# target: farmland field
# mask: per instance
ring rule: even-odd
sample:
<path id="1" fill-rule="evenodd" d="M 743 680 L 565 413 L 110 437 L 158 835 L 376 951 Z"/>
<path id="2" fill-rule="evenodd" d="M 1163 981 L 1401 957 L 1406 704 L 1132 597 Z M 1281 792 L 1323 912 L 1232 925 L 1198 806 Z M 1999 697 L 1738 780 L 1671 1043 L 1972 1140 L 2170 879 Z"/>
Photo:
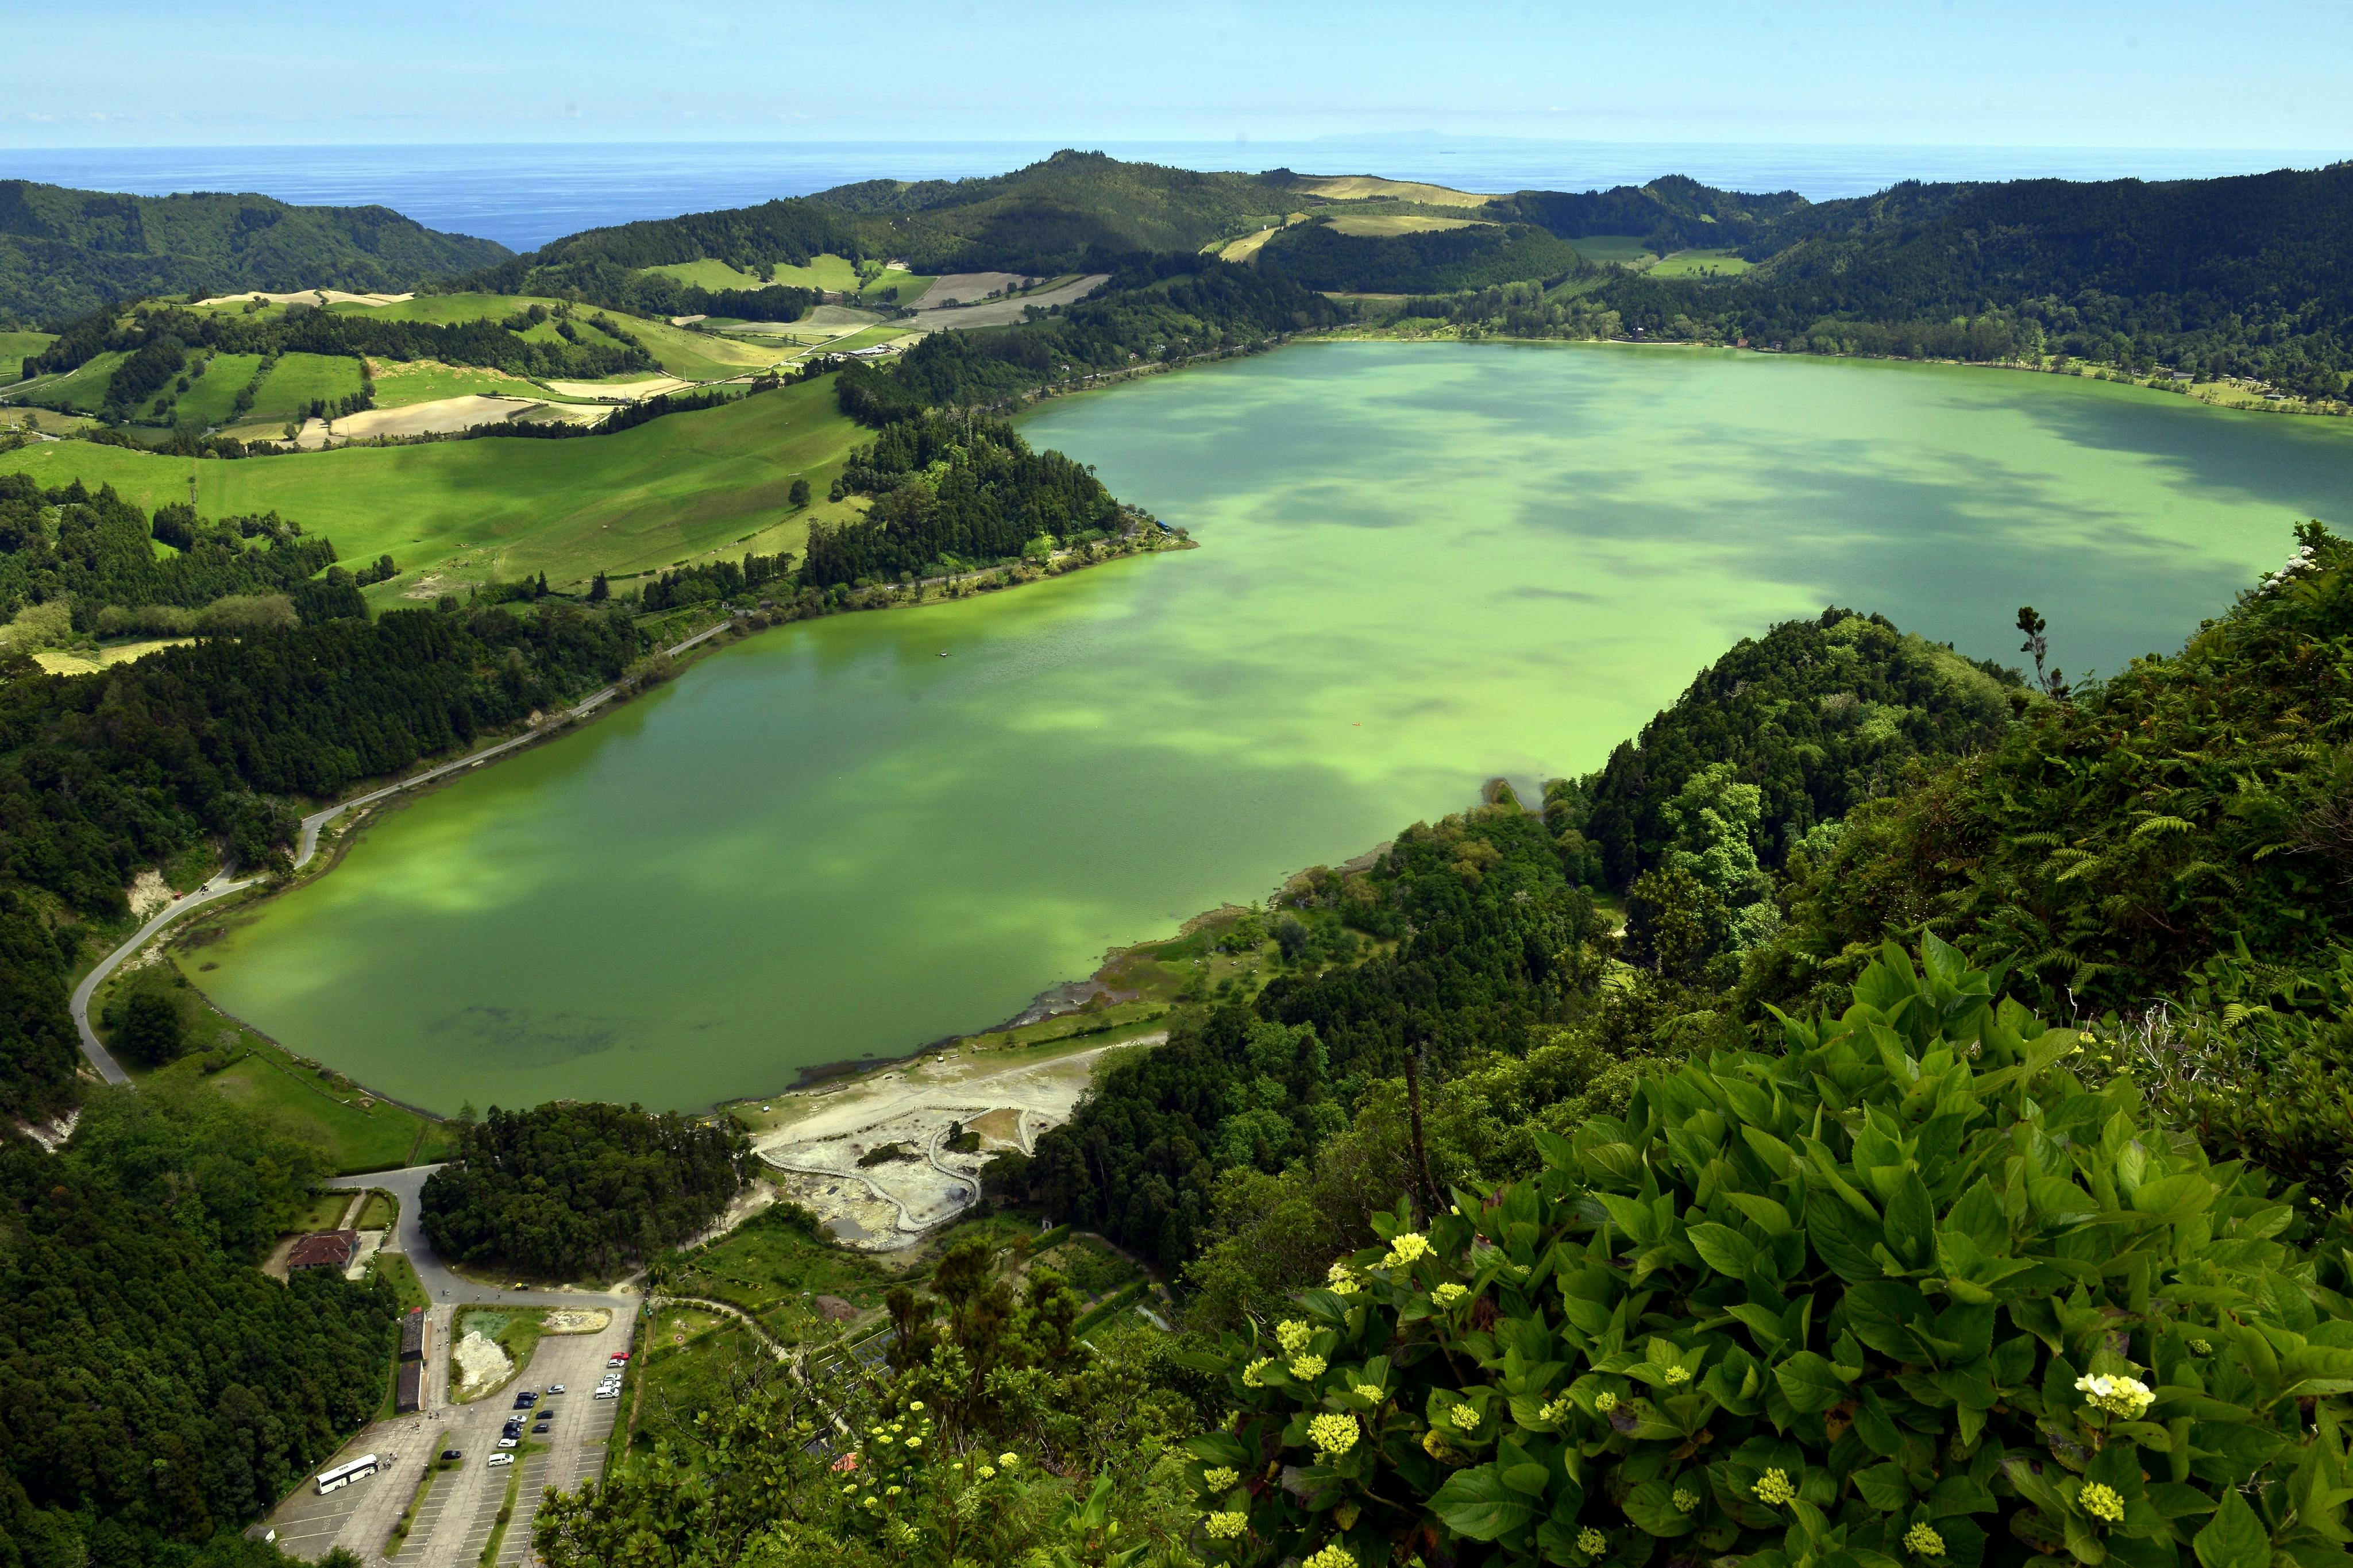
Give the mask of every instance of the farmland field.
<path id="1" fill-rule="evenodd" d="M 21 377 L 22 361 L 26 357 L 41 353 L 55 340 L 50 334 L 28 331 L 0 331 L 0 385 L 9 384 Z"/>
<path id="2" fill-rule="evenodd" d="M 72 372 L 29 391 L 23 396 L 26 402 L 59 410 L 93 413 L 101 407 L 115 368 L 128 356 L 123 351 L 110 351 L 99 354 Z"/>
<path id="3" fill-rule="evenodd" d="M 281 356 L 259 390 L 249 419 L 255 423 L 280 422 L 301 417 L 315 400 L 333 401 L 356 394 L 361 388 L 360 362 L 352 358 L 290 352 Z"/>
<path id="4" fill-rule="evenodd" d="M 1575 237 L 1567 242 L 1582 256 L 1590 261 L 1634 266 L 1641 265 L 1651 259 L 1653 255 L 1640 237 L 1628 235 L 1603 235 Z"/>
<path id="5" fill-rule="evenodd" d="M 711 410 L 671 416 L 617 435 L 560 441 L 488 439 L 385 447 L 360 447 L 248 461 L 177 459 L 80 442 L 45 444 L 0 456 L 0 468 L 27 471 L 47 485 L 110 483 L 143 508 L 186 498 L 193 468 L 200 510 L 209 516 L 275 510 L 332 540 L 347 561 L 390 552 L 410 574 L 376 593 L 394 599 L 426 572 L 448 585 L 544 571 L 557 588 L 583 584 L 592 573 L 657 569 L 710 551 L 800 551 L 810 518 L 839 521 L 858 505 L 821 500 L 861 432 L 835 409 L 831 378 L 821 378 Z M 820 500 L 797 513 L 786 501 L 791 480 L 806 476 Z"/>
<path id="6" fill-rule="evenodd" d="M 1734 251 L 1724 249 L 1695 249 L 1673 252 L 1658 261 L 1649 269 L 1651 276 L 1661 278 L 1682 278 L 1705 276 L 1736 276 L 1750 269 L 1752 264 Z"/>
<path id="7" fill-rule="evenodd" d="M 385 410 L 470 395 L 512 396 L 557 401 L 588 401 L 555 394 L 534 383 L 487 368 L 448 365 L 430 361 L 407 362 L 380 361 L 375 363 L 375 406 Z"/>
<path id="8" fill-rule="evenodd" d="M 1481 220 L 1405 214 L 1367 214 L 1349 213 L 1331 218 L 1330 226 L 1338 233 L 1365 237 L 1386 237 L 1420 232 L 1455 229 L 1478 224 Z"/>
<path id="9" fill-rule="evenodd" d="M 171 412 L 174 424 L 200 430 L 225 426 L 229 422 L 237 396 L 252 381 L 262 361 L 259 354 L 214 353 L 205 363 L 205 374 L 192 381 L 188 391 L 178 397 Z"/>

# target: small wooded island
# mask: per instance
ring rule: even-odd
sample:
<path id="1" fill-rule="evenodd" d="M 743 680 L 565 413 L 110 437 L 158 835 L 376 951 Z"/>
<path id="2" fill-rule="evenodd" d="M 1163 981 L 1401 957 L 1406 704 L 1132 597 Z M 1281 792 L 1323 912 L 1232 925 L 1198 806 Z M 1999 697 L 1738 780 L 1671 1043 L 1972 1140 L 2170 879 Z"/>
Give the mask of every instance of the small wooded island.
<path id="1" fill-rule="evenodd" d="M 2053 599 L 1981 647 L 1883 605 L 1790 614 L 1825 577 L 1740 553 L 1739 523 L 1646 557 L 1636 478 L 1582 469 L 1539 509 L 1418 405 L 1378 437 L 1419 480 L 1377 505 L 1301 467 L 1247 563 L 1185 601 L 1166 575 L 1213 568 L 1260 456 L 1171 400 L 1155 467 L 1049 444 L 1066 397 L 1216 364 L 1236 399 L 1277 359 L 1498 341 L 1712 348 L 1725 367 L 1895 358 L 2098 379 L 2027 414 L 2089 448 L 2148 409 L 2230 427 L 2246 470 L 2331 472 L 2337 426 L 2185 408 L 2342 416 L 2353 362 L 2353 167 L 2169 182 L 1906 184 L 1852 200 L 1720 190 L 1678 175 L 1603 191 L 1480 193 L 1368 175 L 1200 173 L 1069 152 L 982 179 L 893 181 L 574 234 L 523 255 L 372 209 L 0 184 L 0 1089 L 13 1130 L 0 1146 L 0 1564 L 544 1562 L 549 1564 L 1677 1564 L 2319 1568 L 2344 1556 L 2348 1112 L 2335 1086 L 2353 1006 L 2353 545 L 2262 486 L 2263 572 L 2205 514 L 2168 522 L 2155 437 L 2119 437 L 2104 543 L 2019 544 L 2055 482 L 2016 458 L 1887 486 L 1852 537 L 1947 598 L 2063 570 L 2171 616 L 2105 673 L 2084 677 Z M 730 912 L 723 969 L 787 967 L 760 879 L 821 877 L 783 901 L 847 928 L 892 814 L 951 820 L 907 906 L 943 927 L 1026 918 L 1102 966 L 1008 1017 L 1001 946 L 950 978 L 902 928 L 865 970 L 759 1003 L 774 1024 L 944 992 L 958 1032 L 783 1061 L 715 1106 L 676 1042 L 650 1050 L 614 1008 L 468 996 L 407 1081 L 227 1004 L 275 910 L 325 931 L 384 835 L 498 786 L 508 822 L 607 786 L 578 742 L 702 705 L 759 766 L 650 791 L 738 790 L 701 851 L 634 799 L 577 846 L 640 835 L 685 896 Z M 1390 798 L 1435 689 L 1484 679 L 1393 584 L 1428 575 L 1487 624 L 1494 681 L 1661 692 L 1598 744 L 1531 732 L 1511 755 L 1582 760 L 1461 794 L 1179 925 L 1167 895 L 959 871 L 969 840 L 1165 831 L 1165 860 L 1208 859 L 1303 799 Z M 683 972 L 679 1026 L 753 1053 L 665 909 L 596 862 L 579 947 L 626 990 Z M 513 861 L 367 884 L 405 921 L 537 909 Z M 1691 511 L 1732 514 L 1783 431 L 1710 416 L 1723 467 L 1686 445 Z M 327 826 L 303 816 L 497 742 L 557 736 Z M 1506 634 L 1531 595 L 1564 626 L 1645 616 L 1631 654 Z M 1835 511 L 1873 433 L 1839 431 L 1789 505 Z M 1568 378 L 1535 448 L 1558 457 L 1609 399 Z M 1885 518 L 1975 516 L 1983 551 L 1946 559 Z M 1268 442 L 1308 449 L 1368 410 L 1335 390 Z M 475 1068 L 563 1082 L 538 1105 L 472 1103 Z M 1517 509 L 1588 555 L 1525 556 L 1493 520 Z M 781 649 L 720 702 L 686 664 Z M 385 989 L 452 997 L 480 980 L 448 954 Z M 1060 742 L 1155 759 L 1107 789 Z M 1291 569 L 1301 635 L 1244 594 Z M 1437 512 L 1456 531 L 1419 559 L 1383 543 Z M 1248 776 L 1257 817 L 1207 805 L 1210 776 Z M 1739 629 L 1675 665 L 1672 620 Z M 1608 391 L 1665 402 L 1687 384 L 1642 368 Z M 1501 762 L 1417 755 L 1412 787 Z M 1386 674 L 1403 648 L 1442 664 L 1427 688 Z M 591 1070 L 641 1074 L 642 1095 L 579 1089 Z M 1784 608 L 1712 593 L 1746 571 Z M 1339 679 L 1387 680 L 1400 717 Z M 1201 519 L 1158 502 L 1178 474 Z"/>

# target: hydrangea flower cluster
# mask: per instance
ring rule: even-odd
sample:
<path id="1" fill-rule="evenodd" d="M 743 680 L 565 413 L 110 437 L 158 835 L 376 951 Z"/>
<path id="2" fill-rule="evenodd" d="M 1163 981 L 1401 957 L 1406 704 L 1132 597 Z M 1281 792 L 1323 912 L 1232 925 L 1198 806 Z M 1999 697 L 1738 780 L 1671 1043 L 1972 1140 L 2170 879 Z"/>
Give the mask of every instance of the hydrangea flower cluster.
<path id="1" fill-rule="evenodd" d="M 1335 1293 L 1344 1296 L 1353 1295 L 1361 1290 L 1362 1285 L 1347 1264 L 1343 1260 L 1334 1262 L 1327 1273 L 1327 1288 Z"/>
<path id="2" fill-rule="evenodd" d="M 1302 1381 L 1310 1381 L 1321 1375 L 1326 1369 L 1327 1363 L 1324 1358 L 1319 1355 L 1309 1353 L 1296 1356 L 1288 1363 L 1288 1370 L 1292 1376 Z"/>
<path id="3" fill-rule="evenodd" d="M 1680 1385 L 1691 1380 L 1692 1374 L 1688 1368 L 1676 1364 L 1662 1369 L 1662 1379 L 1670 1386 Z"/>
<path id="4" fill-rule="evenodd" d="M 1758 1500 L 1771 1506 L 1782 1506 L 1795 1500 L 1798 1494 L 1784 1470 L 1776 1468 L 1765 1470 L 1754 1487 L 1754 1494 Z"/>
<path id="5" fill-rule="evenodd" d="M 1357 1560 L 1344 1548 L 1335 1543 L 1322 1549 L 1306 1558 L 1303 1568 L 1357 1568 Z"/>
<path id="6" fill-rule="evenodd" d="M 2314 569 L 2316 565 L 2312 546 L 2303 545 L 2280 569 L 2265 577 L 2263 582 L 2267 589 L 2276 589 L 2295 579 L 2298 574 Z"/>
<path id="7" fill-rule="evenodd" d="M 2132 1377 L 2092 1374 L 2077 1378 L 2074 1388 L 2087 1395 L 2087 1403 L 2096 1408 L 2128 1419 L 2137 1418 L 2153 1403 L 2154 1394 L 2146 1384 Z"/>
<path id="8" fill-rule="evenodd" d="M 1354 1386 L 1352 1391 L 1359 1397 L 1375 1404 L 1382 1403 L 1386 1397 L 1386 1392 L 1379 1386 L 1369 1384 L 1358 1384 Z"/>
<path id="9" fill-rule="evenodd" d="M 1607 1549 L 1607 1538 L 1597 1529 L 1587 1527 L 1580 1531 L 1577 1542 L 1578 1549 L 1588 1555 L 1598 1556 Z"/>
<path id="10" fill-rule="evenodd" d="M 1544 1420 L 1556 1422 L 1564 1420 L 1575 1411 L 1574 1401 L 1565 1394 L 1540 1407 L 1539 1415 Z"/>
<path id="11" fill-rule="evenodd" d="M 1469 1294 L 1467 1288 L 1458 1283 L 1449 1281 L 1437 1286 L 1432 1293 L 1434 1300 L 1441 1306 L 1451 1306 Z"/>
<path id="12" fill-rule="evenodd" d="M 1606 1415 L 1615 1409 L 1619 1402 L 1618 1396 L 1612 1392 L 1606 1390 L 1595 1394 L 1594 1403 L 1596 1410 Z"/>
<path id="13" fill-rule="evenodd" d="M 1903 1538 L 1903 1543 L 1906 1550 L 1916 1555 L 1926 1557 L 1940 1557 L 1945 1554 L 1946 1545 L 1942 1536 L 1927 1523 L 1922 1522 L 1912 1525 Z"/>
<path id="14" fill-rule="evenodd" d="M 1481 1423 L 1481 1416 L 1476 1408 L 1468 1404 L 1459 1404 L 1452 1406 L 1449 1413 L 1450 1418 L 1456 1426 L 1467 1432 L 1475 1430 Z"/>
<path id="15" fill-rule="evenodd" d="M 1246 1386 L 1254 1388 L 1264 1386 L 1262 1374 L 1265 1369 L 1272 1363 L 1272 1357 L 1260 1357 L 1250 1362 L 1243 1370 L 1241 1380 Z"/>
<path id="16" fill-rule="evenodd" d="M 1285 1356 L 1296 1355 L 1306 1348 L 1312 1337 L 1312 1331 L 1304 1322 L 1295 1320 L 1286 1320 L 1277 1325 L 1276 1338 Z"/>
<path id="17" fill-rule="evenodd" d="M 1405 1232 L 1393 1238 L 1388 1251 L 1382 1260 L 1382 1267 L 1391 1268 L 1410 1264 L 1431 1254 L 1431 1247 L 1427 1237 L 1418 1233 Z"/>
<path id="18" fill-rule="evenodd" d="M 1202 1477 L 1202 1484 L 1210 1491 L 1222 1493 L 1236 1485 L 1240 1478 L 1235 1470 L 1228 1467 L 1219 1466 L 1206 1469 Z"/>
<path id="19" fill-rule="evenodd" d="M 1309 1423 L 1309 1436 L 1321 1458 L 1327 1459 L 1345 1454 L 1356 1445 L 1360 1435 L 1358 1423 L 1354 1416 L 1335 1412 L 1315 1415 Z"/>
<path id="20" fill-rule="evenodd" d="M 2077 1500 L 2084 1510 L 2096 1518 L 2110 1523 L 2121 1521 L 2125 1511 L 2123 1499 L 2116 1490 L 2103 1483 L 2090 1482 L 2082 1489 Z"/>
<path id="21" fill-rule="evenodd" d="M 1229 1539 L 1240 1535 L 1247 1528 L 1247 1516 L 1240 1511 L 1219 1510 L 1207 1513 L 1204 1521 L 1205 1531 L 1213 1539 Z"/>
<path id="22" fill-rule="evenodd" d="M 1672 1493 L 1671 1501 L 1677 1510 L 1687 1514 L 1695 1511 L 1701 1500 L 1698 1494 L 1685 1488 L 1678 1487 Z"/>

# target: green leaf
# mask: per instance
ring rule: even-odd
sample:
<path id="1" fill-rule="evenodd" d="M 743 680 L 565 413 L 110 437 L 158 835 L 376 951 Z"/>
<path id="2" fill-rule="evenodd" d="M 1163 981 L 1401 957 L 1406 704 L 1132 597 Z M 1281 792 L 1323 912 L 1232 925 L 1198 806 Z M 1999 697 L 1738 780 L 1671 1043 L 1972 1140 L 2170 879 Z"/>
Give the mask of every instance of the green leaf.
<path id="1" fill-rule="evenodd" d="M 2203 1568 L 2269 1568 L 2272 1553 L 2268 1531 L 2240 1492 L 2234 1489 L 2225 1493 L 2212 1520 L 2194 1537 L 2194 1551 Z"/>
<path id="2" fill-rule="evenodd" d="M 1810 1194 L 1806 1208 L 1808 1240 L 1825 1266 L 1852 1285 L 1885 1279 L 1885 1272 L 1873 1255 L 1873 1247 L 1880 1239 L 1880 1228 L 1854 1213 L 1848 1205 L 1826 1194 Z"/>
<path id="3" fill-rule="evenodd" d="M 1745 1193 L 1725 1193 L 1725 1197 L 1768 1236 L 1781 1236 L 1792 1230 L 1792 1221 L 1786 1206 L 1774 1199 Z"/>
<path id="4" fill-rule="evenodd" d="M 1535 1510 L 1506 1487 L 1495 1465 L 1487 1464 L 1452 1473 L 1430 1500 L 1430 1508 L 1451 1531 L 1469 1539 L 1492 1542 L 1525 1526 L 1535 1517 Z"/>
<path id="5" fill-rule="evenodd" d="M 1532 1497 L 1542 1497 L 1546 1485 L 1548 1473 L 1545 1466 L 1532 1462 L 1522 1462 L 1505 1466 L 1499 1471 L 1504 1486 L 1513 1491 Z"/>
<path id="6" fill-rule="evenodd" d="M 1710 1222 L 1690 1227 L 1686 1237 L 1702 1258 L 1714 1270 L 1737 1279 L 1743 1278 L 1756 1257 L 1756 1247 L 1745 1237 L 1725 1226 Z"/>
<path id="7" fill-rule="evenodd" d="M 1790 1404 L 1799 1411 L 1817 1414 L 1830 1409 L 1846 1398 L 1846 1386 L 1829 1360 L 1816 1352 L 1802 1350 L 1774 1368 L 1776 1378 Z"/>
<path id="8" fill-rule="evenodd" d="M 1909 1509 L 1914 1500 L 1913 1490 L 1901 1468 L 1890 1461 L 1857 1470 L 1852 1478 L 1858 1493 L 1868 1505 L 1882 1513 L 1894 1513 Z"/>
<path id="9" fill-rule="evenodd" d="M 2200 1173 L 2189 1173 L 2162 1178 L 2144 1184 L 2132 1197 L 2132 1207 L 2169 1223 L 2179 1223 L 2204 1211 L 2211 1205 L 2219 1190 L 2212 1181 Z"/>
<path id="10" fill-rule="evenodd" d="M 1927 1267 L 1935 1258 L 1934 1209 L 1928 1194 L 1917 1173 L 1906 1170 L 1894 1179 L 1886 1201 L 1883 1233 L 1887 1247 L 1905 1268 L 1916 1268 Z"/>

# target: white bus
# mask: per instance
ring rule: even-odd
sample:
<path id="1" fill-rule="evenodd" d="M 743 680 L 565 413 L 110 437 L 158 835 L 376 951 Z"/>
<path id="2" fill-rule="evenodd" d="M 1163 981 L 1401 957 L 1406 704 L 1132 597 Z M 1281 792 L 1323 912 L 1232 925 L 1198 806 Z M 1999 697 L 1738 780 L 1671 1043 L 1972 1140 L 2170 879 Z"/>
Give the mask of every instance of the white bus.
<path id="1" fill-rule="evenodd" d="M 378 1456 L 368 1454 L 346 1464 L 333 1468 L 319 1475 L 316 1479 L 316 1489 L 319 1495 L 328 1494 L 352 1482 L 374 1475 L 379 1468 Z"/>

